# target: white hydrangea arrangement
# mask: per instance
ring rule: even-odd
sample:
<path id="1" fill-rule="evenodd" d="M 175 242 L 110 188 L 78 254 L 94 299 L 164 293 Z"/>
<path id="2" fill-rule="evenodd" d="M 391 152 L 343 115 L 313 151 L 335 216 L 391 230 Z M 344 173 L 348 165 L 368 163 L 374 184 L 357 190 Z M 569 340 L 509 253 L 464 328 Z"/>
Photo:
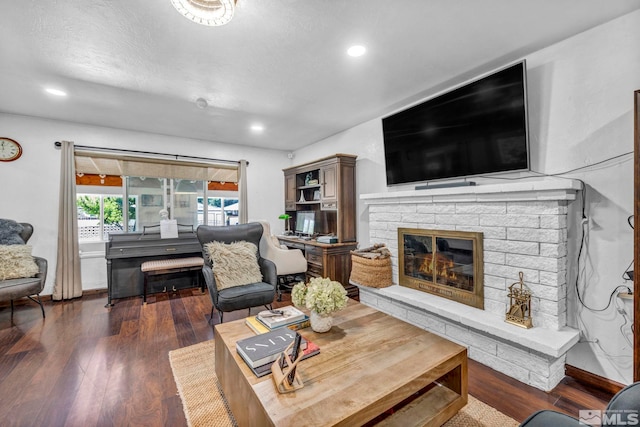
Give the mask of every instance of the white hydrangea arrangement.
<path id="1" fill-rule="evenodd" d="M 329 278 L 321 278 L 311 278 L 308 284 L 301 282 L 295 285 L 292 290 L 292 301 L 295 306 L 300 307 L 305 307 L 321 315 L 327 315 L 340 310 L 346 307 L 348 299 L 346 290 L 339 282 L 330 280 Z"/>

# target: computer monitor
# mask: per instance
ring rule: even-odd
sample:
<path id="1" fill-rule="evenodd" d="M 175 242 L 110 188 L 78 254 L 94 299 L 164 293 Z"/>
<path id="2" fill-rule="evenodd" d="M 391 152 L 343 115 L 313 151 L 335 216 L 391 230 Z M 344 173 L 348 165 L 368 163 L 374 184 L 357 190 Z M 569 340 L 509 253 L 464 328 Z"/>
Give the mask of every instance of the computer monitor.
<path id="1" fill-rule="evenodd" d="M 308 235 L 310 236 L 314 234 L 315 218 L 315 211 L 297 211 L 296 214 L 295 230 L 296 234 L 304 235 Z"/>

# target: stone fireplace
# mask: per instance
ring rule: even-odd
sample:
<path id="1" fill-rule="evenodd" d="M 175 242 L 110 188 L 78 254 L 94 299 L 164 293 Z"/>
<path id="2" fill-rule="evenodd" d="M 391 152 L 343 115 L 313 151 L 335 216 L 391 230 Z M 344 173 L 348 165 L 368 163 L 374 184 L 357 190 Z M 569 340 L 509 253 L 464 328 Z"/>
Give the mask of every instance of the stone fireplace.
<path id="1" fill-rule="evenodd" d="M 469 357 L 521 381 L 546 391 L 551 390 L 563 378 L 566 353 L 578 341 L 579 333 L 566 325 L 567 275 L 571 247 L 568 237 L 572 205 L 581 186 L 580 181 L 552 178 L 520 180 L 499 184 L 366 194 L 360 200 L 367 206 L 370 243 L 385 243 L 392 253 L 393 279 L 396 285 L 381 289 L 360 287 L 360 301 L 408 322 L 466 346 Z M 468 243 L 456 248 L 467 256 L 467 261 L 453 266 L 443 258 L 438 259 L 438 237 L 423 237 L 434 239 L 419 255 L 423 262 L 416 264 L 416 250 L 412 251 L 414 257 L 410 266 L 405 251 L 404 229 L 443 232 L 449 248 L 441 242 L 440 255 L 450 255 L 451 246 L 460 246 L 458 233 L 467 232 L 482 235 L 477 244 L 482 250 L 475 252 L 473 266 L 480 265 L 471 283 L 483 292 L 476 295 L 477 305 L 449 298 L 452 285 L 437 292 L 427 292 L 419 287 L 434 288 L 442 283 L 427 285 L 417 281 L 430 275 L 424 263 L 449 274 L 451 269 L 469 272 Z M 518 281 L 520 272 L 532 293 L 531 310 L 534 328 L 524 329 L 505 322 L 509 286 Z M 456 282 L 456 288 L 462 296 L 469 292 L 462 283 Z M 415 274 L 416 268 L 426 270 Z"/>
<path id="2" fill-rule="evenodd" d="M 482 233 L 472 232 L 405 228 L 398 228 L 398 241 L 399 285 L 408 287 L 430 293 L 480 309 L 484 309 L 483 276 L 483 244 Z"/>

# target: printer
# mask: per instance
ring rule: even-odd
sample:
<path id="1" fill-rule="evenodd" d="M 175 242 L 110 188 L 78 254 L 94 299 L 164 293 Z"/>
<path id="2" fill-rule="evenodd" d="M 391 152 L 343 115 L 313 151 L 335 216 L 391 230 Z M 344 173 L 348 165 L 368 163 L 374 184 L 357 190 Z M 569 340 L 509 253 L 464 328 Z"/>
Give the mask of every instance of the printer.
<path id="1" fill-rule="evenodd" d="M 319 243 L 329 244 L 338 243 L 338 239 L 336 236 L 332 236 L 328 235 L 330 236 L 318 236 L 315 240 Z"/>

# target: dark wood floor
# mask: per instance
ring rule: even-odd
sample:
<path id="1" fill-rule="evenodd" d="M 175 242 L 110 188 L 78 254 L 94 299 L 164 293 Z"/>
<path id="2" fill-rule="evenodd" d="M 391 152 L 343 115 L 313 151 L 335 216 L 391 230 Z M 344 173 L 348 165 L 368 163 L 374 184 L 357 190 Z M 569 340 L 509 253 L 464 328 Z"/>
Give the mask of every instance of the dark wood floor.
<path id="1" fill-rule="evenodd" d="M 208 323 L 211 306 L 208 295 L 196 290 L 182 290 L 177 294 L 151 296 L 146 306 L 141 306 L 141 298 L 118 300 L 112 309 L 105 309 L 106 294 L 98 294 L 67 302 L 45 303 L 46 319 L 42 319 L 39 307 L 31 303 L 17 306 L 12 324 L 8 307 L 0 308 L 0 424 L 4 426 L 185 426 L 186 422 L 171 371 L 168 356 L 169 351 L 213 338 L 213 329 Z M 549 394 L 529 387 L 470 360 L 469 373 L 469 393 L 519 421 L 538 409 L 555 409 L 577 417 L 578 409 L 603 409 L 612 395 L 584 387 L 568 377 Z M 242 318 L 248 313 L 244 310 L 225 315 L 225 321 Z"/>

